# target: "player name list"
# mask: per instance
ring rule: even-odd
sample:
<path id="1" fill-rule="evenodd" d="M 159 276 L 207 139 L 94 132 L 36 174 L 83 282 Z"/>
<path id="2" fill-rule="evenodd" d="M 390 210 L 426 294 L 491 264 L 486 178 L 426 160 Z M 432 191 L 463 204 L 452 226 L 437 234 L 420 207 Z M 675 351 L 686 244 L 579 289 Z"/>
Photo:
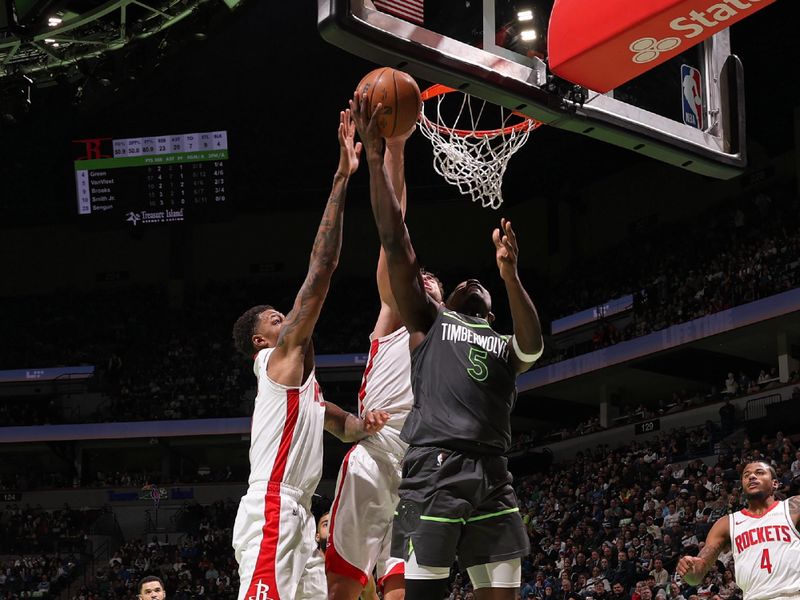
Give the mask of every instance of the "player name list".
<path id="1" fill-rule="evenodd" d="M 75 161 L 78 208 L 79 215 L 104 213 L 135 225 L 149 223 L 165 223 L 183 221 L 193 212 L 204 212 L 226 202 L 225 163 L 228 157 L 227 134 L 223 131 L 202 133 L 113 140 L 113 157 Z"/>

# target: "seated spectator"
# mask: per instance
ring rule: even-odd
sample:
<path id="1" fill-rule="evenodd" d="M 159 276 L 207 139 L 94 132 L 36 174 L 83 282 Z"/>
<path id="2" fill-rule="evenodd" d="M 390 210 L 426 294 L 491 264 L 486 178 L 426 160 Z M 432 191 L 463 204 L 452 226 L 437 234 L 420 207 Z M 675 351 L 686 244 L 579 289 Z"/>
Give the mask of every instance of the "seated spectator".
<path id="1" fill-rule="evenodd" d="M 597 566 L 592 568 L 591 577 L 587 581 L 587 587 L 594 587 L 598 583 L 602 584 L 602 585 L 606 591 L 610 591 L 611 587 L 609 582 L 601 573 L 600 568 L 601 567 Z"/>
<path id="2" fill-rule="evenodd" d="M 800 477 L 800 451 L 795 452 L 795 460 L 791 464 L 791 473 L 793 477 Z"/>
<path id="3" fill-rule="evenodd" d="M 663 589 L 669 581 L 670 576 L 667 570 L 663 566 L 663 560 L 659 557 L 654 558 L 654 568 L 648 573 L 653 576 L 655 581 L 655 587 Z"/>
<path id="4" fill-rule="evenodd" d="M 699 548 L 700 541 L 694 531 L 694 526 L 687 525 L 681 539 L 681 544 L 683 548 L 683 553 L 695 553 Z"/>
<path id="5" fill-rule="evenodd" d="M 605 587 L 603 581 L 598 580 L 594 584 L 593 589 L 587 593 L 586 598 L 591 598 L 594 600 L 607 600 L 610 596 L 610 592 Z"/>
<path id="6" fill-rule="evenodd" d="M 727 377 L 724 383 L 724 392 L 730 396 L 737 396 L 739 389 L 739 385 L 733 373 L 734 372 L 729 372 Z"/>
<path id="7" fill-rule="evenodd" d="M 612 584 L 612 591 L 607 600 L 631 600 L 630 594 L 627 593 L 624 586 L 621 582 L 617 581 Z"/>
<path id="8" fill-rule="evenodd" d="M 670 502 L 667 507 L 668 511 L 664 518 L 664 523 L 663 528 L 668 531 L 672 532 L 680 523 L 682 519 L 683 515 L 681 512 L 677 511 L 675 502 Z"/>
<path id="9" fill-rule="evenodd" d="M 669 583 L 668 588 L 667 596 L 667 600 L 686 600 L 681 591 L 680 586 L 674 581 Z"/>
<path id="10" fill-rule="evenodd" d="M 634 584 L 636 579 L 636 568 L 634 563 L 628 557 L 627 552 L 619 552 L 618 557 L 618 565 L 614 572 L 613 583 L 620 583 L 626 590 L 631 588 Z"/>
<path id="11" fill-rule="evenodd" d="M 719 588 L 719 596 L 724 600 L 733 600 L 741 597 L 741 592 L 736 584 L 732 571 L 729 569 L 725 569 L 723 576 L 723 581 Z"/>
<path id="12" fill-rule="evenodd" d="M 697 596 L 701 599 L 710 599 L 719 592 L 719 587 L 714 582 L 711 574 L 707 574 L 704 578 L 700 586 L 697 587 Z"/>

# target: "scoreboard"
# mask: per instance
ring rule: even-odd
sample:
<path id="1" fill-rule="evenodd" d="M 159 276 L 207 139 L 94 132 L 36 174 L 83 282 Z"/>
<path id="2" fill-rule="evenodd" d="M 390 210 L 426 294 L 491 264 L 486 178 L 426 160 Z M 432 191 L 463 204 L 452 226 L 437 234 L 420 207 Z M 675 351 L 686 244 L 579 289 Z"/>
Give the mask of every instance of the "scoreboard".
<path id="1" fill-rule="evenodd" d="M 226 213 L 229 197 L 226 179 L 228 154 L 227 131 L 208 132 L 121 139 L 103 138 L 91 138 L 74 141 L 78 218 L 98 220 L 111 224 L 128 224 L 134 227 L 146 224 L 179 222 L 189 220 L 213 220 Z"/>

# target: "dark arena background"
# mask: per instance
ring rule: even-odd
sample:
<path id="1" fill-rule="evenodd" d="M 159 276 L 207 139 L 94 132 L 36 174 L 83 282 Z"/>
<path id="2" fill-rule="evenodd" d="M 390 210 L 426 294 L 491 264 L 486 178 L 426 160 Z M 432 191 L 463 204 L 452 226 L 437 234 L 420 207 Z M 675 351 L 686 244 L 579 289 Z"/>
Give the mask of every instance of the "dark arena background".
<path id="1" fill-rule="evenodd" d="M 37 36 L 51 19 L 54 28 L 115 3 L 96 0 L 0 1 L 0 598 L 133 599 L 142 574 L 159 574 L 171 598 L 235 599 L 239 581 L 230 541 L 238 502 L 247 487 L 250 416 L 255 395 L 252 363 L 235 355 L 231 324 L 250 305 L 268 303 L 288 312 L 302 278 L 338 157 L 337 121 L 361 76 L 378 65 L 325 42 L 319 34 L 314 3 L 220 0 L 129 4 L 127 9 L 50 38 Z M 467 276 L 479 276 L 494 294 L 497 331 L 510 332 L 511 323 L 490 237 L 501 216 L 511 219 L 520 241 L 520 275 L 536 304 L 546 332 L 544 357 L 519 381 L 509 462 L 533 552 L 523 560 L 522 598 L 565 600 L 742 599 L 731 579 L 732 563 L 721 560 L 700 589 L 672 582 L 678 557 L 696 552 L 714 520 L 742 506 L 739 478 L 743 460 L 756 456 L 774 464 L 785 496 L 800 488 L 800 227 L 797 3 L 781 0 L 730 28 L 731 47 L 744 66 L 748 166 L 720 180 L 593 139 L 544 125 L 511 160 L 503 182 L 504 205 L 497 211 L 472 203 L 433 171 L 430 143 L 417 132 L 407 143 L 408 228 L 422 263 L 439 274 L 447 290 Z M 341 259 L 314 338 L 324 398 L 354 412 L 379 303 L 374 278 L 379 244 L 371 212 L 366 164 L 350 182 Z M 328 509 L 346 445 L 326 434 L 323 475 L 313 510 Z M 467 576 L 453 568 L 451 600 L 473 598 Z M 156 14 L 183 15 L 173 23 L 152 22 Z M 445 2 L 455 14 L 471 3 Z"/>

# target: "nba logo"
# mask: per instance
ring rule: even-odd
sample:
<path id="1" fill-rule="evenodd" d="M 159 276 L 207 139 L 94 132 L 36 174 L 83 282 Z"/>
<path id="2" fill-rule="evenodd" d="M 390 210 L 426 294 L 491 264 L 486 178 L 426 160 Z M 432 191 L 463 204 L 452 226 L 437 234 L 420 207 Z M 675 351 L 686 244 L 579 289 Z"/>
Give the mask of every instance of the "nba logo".
<path id="1" fill-rule="evenodd" d="M 682 111 L 684 124 L 694 127 L 698 129 L 703 129 L 703 109 L 701 79 L 701 75 L 699 70 L 686 64 L 681 64 Z"/>

